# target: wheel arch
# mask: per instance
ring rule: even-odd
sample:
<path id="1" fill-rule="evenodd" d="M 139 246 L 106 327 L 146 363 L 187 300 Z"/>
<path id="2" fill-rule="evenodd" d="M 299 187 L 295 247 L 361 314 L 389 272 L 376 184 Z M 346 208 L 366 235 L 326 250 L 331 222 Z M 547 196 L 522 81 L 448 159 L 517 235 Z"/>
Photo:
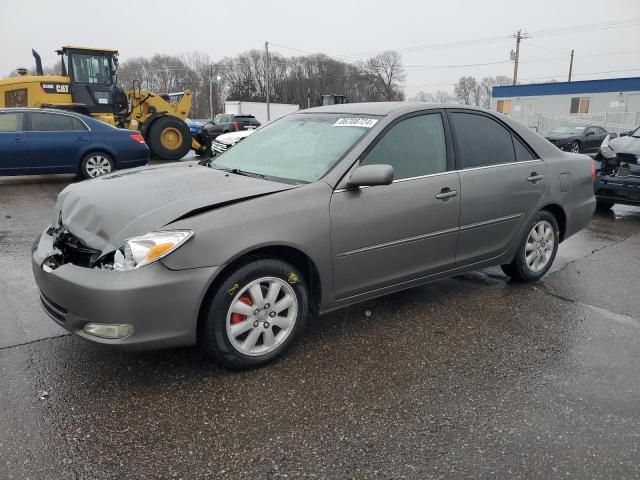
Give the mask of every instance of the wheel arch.
<path id="1" fill-rule="evenodd" d="M 207 307 L 220 284 L 234 271 L 249 263 L 258 259 L 273 258 L 290 263 L 302 272 L 308 283 L 311 303 L 310 308 L 312 315 L 316 315 L 319 311 L 322 292 L 321 278 L 315 262 L 303 251 L 293 246 L 280 244 L 262 246 L 242 253 L 234 258 L 219 272 L 209 286 L 201 302 L 198 315 L 198 336 L 205 317 Z"/>
<path id="2" fill-rule="evenodd" d="M 119 164 L 118 157 L 113 149 L 103 144 L 93 144 L 82 150 L 77 166 L 77 172 L 80 173 L 82 172 L 82 164 L 87 155 L 91 153 L 105 153 L 110 157 L 114 164 L 114 170 L 119 169 Z"/>
<path id="3" fill-rule="evenodd" d="M 562 207 L 557 204 L 552 203 L 544 206 L 539 210 L 545 210 L 552 214 L 556 219 L 560 232 L 560 237 L 559 241 L 562 242 L 565 238 L 566 229 L 567 223 L 566 213 Z"/>

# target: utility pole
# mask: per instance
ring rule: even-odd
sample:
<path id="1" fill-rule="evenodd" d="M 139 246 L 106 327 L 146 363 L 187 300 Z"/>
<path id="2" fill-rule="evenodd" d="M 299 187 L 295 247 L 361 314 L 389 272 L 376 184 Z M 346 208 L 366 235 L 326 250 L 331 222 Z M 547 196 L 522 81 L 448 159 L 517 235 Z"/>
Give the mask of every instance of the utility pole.
<path id="1" fill-rule="evenodd" d="M 269 43 L 267 40 L 265 43 L 265 50 L 266 72 L 266 78 L 265 82 L 266 88 L 266 95 L 267 117 L 267 121 L 270 121 L 270 96 L 269 81 L 270 73 L 269 58 L 269 54 L 268 47 Z"/>
<path id="2" fill-rule="evenodd" d="M 526 34 L 523 34 L 521 30 L 517 30 L 519 31 L 512 37 L 516 38 L 516 46 L 514 62 L 513 85 L 517 84 L 518 69 L 519 61 L 519 55 L 520 43 L 522 39 L 528 38 Z"/>
<path id="3" fill-rule="evenodd" d="M 572 80 L 572 73 L 574 57 L 574 50 L 572 49 L 571 51 L 570 62 L 568 78 L 568 82 L 571 82 Z"/>
<path id="4" fill-rule="evenodd" d="M 310 87 L 308 87 L 307 96 L 307 108 L 310 108 L 311 98 Z"/>
<path id="5" fill-rule="evenodd" d="M 209 88 L 210 98 L 209 96 L 209 101 L 210 119 L 213 119 L 213 65 L 210 65 L 210 71 Z"/>

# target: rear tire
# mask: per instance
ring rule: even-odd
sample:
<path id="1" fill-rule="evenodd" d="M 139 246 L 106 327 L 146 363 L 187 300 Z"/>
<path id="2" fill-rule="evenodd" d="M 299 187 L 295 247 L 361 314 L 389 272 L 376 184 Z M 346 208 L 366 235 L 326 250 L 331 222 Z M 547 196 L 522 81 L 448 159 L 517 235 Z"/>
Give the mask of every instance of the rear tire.
<path id="1" fill-rule="evenodd" d="M 582 147 L 580 142 L 576 140 L 572 142 L 570 146 L 570 151 L 574 153 L 581 153 L 582 151 Z"/>
<path id="2" fill-rule="evenodd" d="M 115 169 L 115 163 L 108 153 L 97 151 L 86 154 L 81 163 L 80 170 L 81 176 L 86 179 L 94 178 L 113 172 Z"/>
<path id="3" fill-rule="evenodd" d="M 257 259 L 235 270 L 216 286 L 208 301 L 198 336 L 199 343 L 206 353 L 212 356 L 226 368 L 237 370 L 252 368 L 264 365 L 274 360 L 285 352 L 303 330 L 309 315 L 309 295 L 306 281 L 300 272 L 290 264 L 276 259 Z"/>
<path id="4" fill-rule="evenodd" d="M 524 282 L 535 282 L 545 275 L 552 265 L 558 250 L 560 232 L 557 221 L 553 214 L 545 210 L 541 210 L 533 218 L 526 229 L 514 259 L 510 264 L 501 266 L 504 273 L 515 281 Z"/>
<path id="5" fill-rule="evenodd" d="M 147 132 L 146 139 L 151 151 L 159 158 L 165 160 L 178 160 L 185 156 L 189 151 L 191 147 L 191 133 L 189 128 L 185 122 L 177 117 L 167 116 L 162 116 L 154 121 Z"/>

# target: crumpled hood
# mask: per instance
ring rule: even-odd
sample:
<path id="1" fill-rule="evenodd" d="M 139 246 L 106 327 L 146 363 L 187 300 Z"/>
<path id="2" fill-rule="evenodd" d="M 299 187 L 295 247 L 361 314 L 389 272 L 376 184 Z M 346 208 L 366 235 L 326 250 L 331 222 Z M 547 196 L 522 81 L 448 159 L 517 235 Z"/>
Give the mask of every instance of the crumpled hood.
<path id="1" fill-rule="evenodd" d="M 623 137 L 619 137 L 609 140 L 609 146 L 617 153 L 624 153 L 636 155 L 640 155 L 640 138 L 628 136 Z"/>
<path id="2" fill-rule="evenodd" d="M 66 228 L 90 247 L 106 253 L 121 247 L 126 239 L 160 229 L 179 218 L 255 197 L 290 189 L 296 186 L 229 173 L 200 165 L 195 162 L 184 162 L 122 171 L 102 177 L 70 185 L 59 194 L 55 210 L 54 225 L 58 225 L 59 218 Z"/>

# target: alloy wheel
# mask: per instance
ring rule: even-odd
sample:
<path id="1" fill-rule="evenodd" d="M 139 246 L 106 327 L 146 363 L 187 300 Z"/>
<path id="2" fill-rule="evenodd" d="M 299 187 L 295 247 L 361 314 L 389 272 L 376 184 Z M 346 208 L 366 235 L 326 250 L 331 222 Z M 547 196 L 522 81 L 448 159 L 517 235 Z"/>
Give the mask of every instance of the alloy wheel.
<path id="1" fill-rule="evenodd" d="M 555 238 L 553 226 L 547 220 L 542 220 L 533 226 L 529 233 L 525 247 L 525 259 L 527 267 L 533 272 L 540 272 L 546 267 L 550 260 L 554 250 L 555 244 Z"/>
<path id="2" fill-rule="evenodd" d="M 111 172 L 112 169 L 111 164 L 107 158 L 103 155 L 96 154 L 98 155 L 93 155 L 87 159 L 86 164 L 86 170 L 89 177 L 94 178 Z"/>
<path id="3" fill-rule="evenodd" d="M 258 356 L 267 354 L 278 348 L 293 331 L 298 313 L 298 300 L 292 287 L 284 280 L 277 277 L 264 277 L 252 281 L 237 292 L 230 305 L 226 319 L 226 332 L 231 345 L 240 353 L 250 356 Z"/>

